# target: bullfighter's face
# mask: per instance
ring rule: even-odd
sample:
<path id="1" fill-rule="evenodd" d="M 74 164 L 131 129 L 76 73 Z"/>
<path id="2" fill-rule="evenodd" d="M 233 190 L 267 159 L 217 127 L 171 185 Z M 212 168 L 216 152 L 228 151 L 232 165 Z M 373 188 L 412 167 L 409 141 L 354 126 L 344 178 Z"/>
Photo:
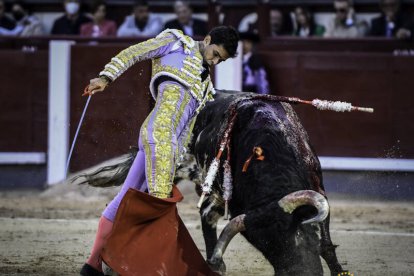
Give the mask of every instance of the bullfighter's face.
<path id="1" fill-rule="evenodd" d="M 213 44 L 209 43 L 211 42 L 211 38 L 208 34 L 203 41 L 204 48 L 203 55 L 203 62 L 209 66 L 217 65 L 218 64 L 228 59 L 229 55 L 225 49 L 222 45 Z"/>

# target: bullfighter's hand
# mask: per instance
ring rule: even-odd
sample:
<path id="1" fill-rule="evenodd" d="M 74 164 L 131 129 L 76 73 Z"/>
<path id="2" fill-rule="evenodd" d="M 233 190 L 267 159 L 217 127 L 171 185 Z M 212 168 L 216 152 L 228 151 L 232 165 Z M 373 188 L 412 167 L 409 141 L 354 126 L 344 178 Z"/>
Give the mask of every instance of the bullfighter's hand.
<path id="1" fill-rule="evenodd" d="M 108 85 L 109 84 L 108 81 L 102 78 L 95 78 L 90 80 L 90 84 L 86 87 L 82 96 L 93 95 L 98 92 L 102 92 Z"/>

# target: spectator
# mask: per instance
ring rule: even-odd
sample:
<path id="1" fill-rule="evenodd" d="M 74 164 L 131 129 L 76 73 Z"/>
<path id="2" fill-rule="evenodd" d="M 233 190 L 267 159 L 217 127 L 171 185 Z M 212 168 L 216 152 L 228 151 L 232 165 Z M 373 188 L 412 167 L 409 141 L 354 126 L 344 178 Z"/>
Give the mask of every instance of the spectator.
<path id="1" fill-rule="evenodd" d="M 91 19 L 87 17 L 79 11 L 80 7 L 80 3 L 79 0 L 64 0 L 65 14 L 61 17 L 55 20 L 52 29 L 51 34 L 58 35 L 80 35 L 80 26 L 83 24 L 91 21 Z"/>
<path id="2" fill-rule="evenodd" d="M 298 6 L 295 10 L 295 15 L 296 25 L 297 27 L 295 31 L 295 35 L 301 37 L 319 36 L 323 36 L 323 35 L 325 31 L 325 27 L 317 24 L 315 23 L 314 18 L 312 14 L 308 8 L 302 6 Z"/>
<path id="3" fill-rule="evenodd" d="M 238 27 L 238 31 L 241 32 L 251 32 L 258 33 L 258 26 L 257 19 L 258 21 L 258 16 L 256 12 L 252 13 L 250 13 L 246 15 L 241 19 Z"/>
<path id="4" fill-rule="evenodd" d="M 371 26 L 370 35 L 373 36 L 396 37 L 402 39 L 406 39 L 412 37 L 414 30 L 414 25 L 412 20 L 407 14 L 403 14 L 400 8 L 400 4 L 401 4 L 399 0 L 380 0 L 381 15 L 378 17 L 371 20 Z"/>
<path id="5" fill-rule="evenodd" d="M 293 26 L 292 21 L 290 15 L 284 15 L 280 10 L 276 9 L 270 11 L 271 36 L 290 35 L 294 34 L 293 33 Z"/>
<path id="6" fill-rule="evenodd" d="M 98 0 L 93 3 L 91 7 L 92 19 L 94 20 L 91 22 L 85 23 L 81 25 L 81 29 L 80 34 L 83 36 L 99 37 L 110 36 L 115 36 L 117 31 L 116 23 L 114 21 L 106 19 L 106 11 L 107 5 L 103 0 Z"/>
<path id="7" fill-rule="evenodd" d="M 149 7 L 147 1 L 136 1 L 133 7 L 133 14 L 126 17 L 125 20 L 119 29 L 117 35 L 121 37 L 124 36 L 156 36 L 161 31 L 163 26 L 160 18 L 155 16 L 149 12 Z"/>
<path id="8" fill-rule="evenodd" d="M 169 21 L 165 24 L 164 29 L 178 29 L 184 32 L 185 35 L 192 36 L 205 36 L 207 33 L 207 24 L 205 21 L 198 19 L 192 17 L 192 10 L 188 3 L 183 1 L 176 1 L 174 7 L 177 18 L 173 20 Z"/>
<path id="9" fill-rule="evenodd" d="M 5 4 L 3 0 L 0 0 L 0 33 L 1 35 L 3 31 L 7 31 L 5 32 L 12 30 L 16 27 L 16 23 L 14 22 L 12 18 L 11 18 L 5 14 Z"/>
<path id="10" fill-rule="evenodd" d="M 10 30 L 8 34 L 12 35 L 21 36 L 33 36 L 40 35 L 44 34 L 43 27 L 40 21 L 36 16 L 30 15 L 26 6 L 20 1 L 15 1 L 12 5 L 12 15 L 16 22 L 16 27 L 12 30 Z"/>
<path id="11" fill-rule="evenodd" d="M 336 14 L 329 23 L 326 31 L 324 35 L 326 37 L 349 38 L 353 38 L 362 37 L 366 35 L 368 26 L 366 22 L 356 20 L 354 9 L 352 4 L 352 0 L 334 0 L 334 7 Z"/>
<path id="12" fill-rule="evenodd" d="M 269 83 L 268 83 L 266 71 L 261 61 L 259 56 L 255 52 L 255 46 L 260 40 L 259 36 L 252 32 L 245 32 L 240 34 L 240 38 L 242 42 L 243 56 L 243 70 L 242 87 L 242 91 L 249 92 L 253 92 L 261 94 L 269 94 Z"/>

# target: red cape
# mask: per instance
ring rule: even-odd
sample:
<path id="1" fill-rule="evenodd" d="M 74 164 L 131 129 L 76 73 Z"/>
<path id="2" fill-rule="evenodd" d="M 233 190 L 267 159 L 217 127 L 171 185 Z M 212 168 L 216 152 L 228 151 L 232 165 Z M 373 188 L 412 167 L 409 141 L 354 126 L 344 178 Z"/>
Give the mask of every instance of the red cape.
<path id="1" fill-rule="evenodd" d="M 130 188 L 119 205 L 113 228 L 102 254 L 103 260 L 115 271 L 121 275 L 153 275 L 184 276 L 219 275 L 211 271 L 192 239 L 184 224 L 178 214 L 176 204 L 184 198 L 176 186 L 173 187 L 173 198 L 161 199 Z"/>

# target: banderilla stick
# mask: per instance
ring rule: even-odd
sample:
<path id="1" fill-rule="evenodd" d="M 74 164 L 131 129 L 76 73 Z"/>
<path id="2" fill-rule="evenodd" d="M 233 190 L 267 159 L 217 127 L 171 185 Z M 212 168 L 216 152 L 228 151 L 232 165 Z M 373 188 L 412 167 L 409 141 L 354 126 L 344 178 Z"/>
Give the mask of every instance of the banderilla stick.
<path id="1" fill-rule="evenodd" d="M 273 95 L 252 95 L 251 98 L 254 99 L 261 99 L 277 101 L 293 103 L 299 103 L 308 104 L 313 106 L 320 110 L 329 110 L 339 112 L 346 112 L 357 111 L 371 113 L 375 112 L 373 108 L 352 106 L 352 104 L 350 103 L 339 101 L 331 101 L 325 100 L 315 99 L 311 101 L 305 100 L 295 97 L 288 97 Z"/>

